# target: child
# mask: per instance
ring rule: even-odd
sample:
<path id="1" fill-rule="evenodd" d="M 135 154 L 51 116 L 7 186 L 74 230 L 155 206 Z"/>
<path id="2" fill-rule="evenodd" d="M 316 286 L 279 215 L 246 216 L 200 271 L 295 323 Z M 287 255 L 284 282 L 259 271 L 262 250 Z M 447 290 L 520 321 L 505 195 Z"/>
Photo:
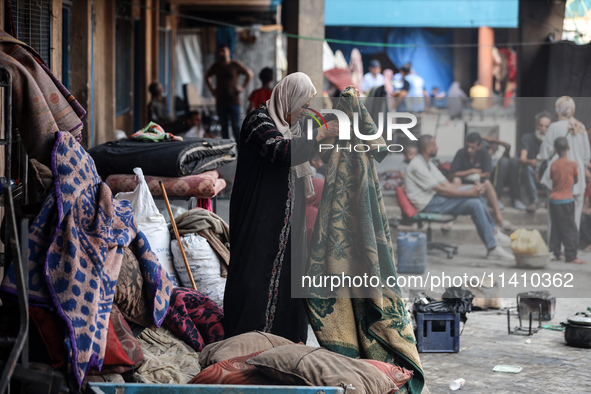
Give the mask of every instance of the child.
<path id="1" fill-rule="evenodd" d="M 259 74 L 259 78 L 262 84 L 262 87 L 253 91 L 249 97 L 249 101 L 250 103 L 248 113 L 256 109 L 257 109 L 271 97 L 272 89 L 271 84 L 273 80 L 273 71 L 270 67 L 266 67 L 261 70 Z"/>
<path id="2" fill-rule="evenodd" d="M 559 157 L 550 167 L 550 175 L 553 185 L 551 193 L 549 197 L 549 212 L 551 219 L 551 229 L 549 250 L 554 254 L 556 260 L 560 259 L 561 244 L 565 246 L 565 261 L 568 262 L 581 264 L 585 262 L 577 258 L 577 252 L 579 236 L 575 221 L 574 202 L 572 190 L 574 185 L 578 179 L 577 163 L 567 158 L 567 153 L 569 149 L 568 140 L 564 137 L 559 137 L 554 142 L 554 148 Z"/>
<path id="3" fill-rule="evenodd" d="M 418 151 L 417 144 L 413 141 L 409 141 L 405 146 L 403 152 L 404 159 L 403 163 L 400 168 L 400 174 L 402 181 L 402 185 L 404 185 L 405 175 L 406 169 L 411 161 L 417 156 Z"/>

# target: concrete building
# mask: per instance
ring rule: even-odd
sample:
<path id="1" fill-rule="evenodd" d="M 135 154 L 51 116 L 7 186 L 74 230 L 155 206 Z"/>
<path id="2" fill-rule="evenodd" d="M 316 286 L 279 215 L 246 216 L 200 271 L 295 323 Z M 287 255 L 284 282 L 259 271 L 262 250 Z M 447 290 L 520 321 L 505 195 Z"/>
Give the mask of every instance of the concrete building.
<path id="1" fill-rule="evenodd" d="M 286 51 L 287 40 L 282 34 L 281 0 L 11 0 L 0 5 L 0 18 L 3 30 L 10 31 L 9 21 L 12 16 L 17 37 L 37 50 L 55 74 L 74 95 L 88 112 L 84 120 L 83 142 L 86 148 L 115 139 L 115 130 L 123 130 L 129 134 L 147 123 L 148 85 L 154 81 L 162 82 L 170 111 L 174 111 L 175 97 L 183 94 L 182 83 L 191 82 L 200 85 L 199 93 L 207 98 L 209 92 L 201 87 L 203 81 L 192 79 L 186 80 L 177 75 L 179 52 L 177 46 L 180 37 L 193 37 L 202 57 L 188 65 L 203 74 L 215 59 L 220 36 L 232 36 L 235 57 L 243 61 L 256 74 L 245 95 L 260 85 L 256 76 L 264 66 L 275 67 L 277 80 L 287 72 L 286 55 L 281 57 L 279 52 Z M 288 0 L 287 30 L 295 34 L 318 34 L 319 39 L 324 37 L 323 18 L 316 18 L 314 25 L 296 17 L 301 12 L 309 13 L 324 9 L 324 1 L 302 0 Z M 321 84 L 322 72 L 322 43 L 297 40 L 291 47 L 293 53 L 289 71 L 306 71 Z M 318 49 L 318 57 L 309 57 L 309 46 Z"/>

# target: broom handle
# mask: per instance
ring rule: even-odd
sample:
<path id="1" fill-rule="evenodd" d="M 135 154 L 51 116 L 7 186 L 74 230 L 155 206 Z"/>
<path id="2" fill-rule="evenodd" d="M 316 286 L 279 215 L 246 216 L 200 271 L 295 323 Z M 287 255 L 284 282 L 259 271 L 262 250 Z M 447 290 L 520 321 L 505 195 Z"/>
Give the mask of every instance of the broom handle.
<path id="1" fill-rule="evenodd" d="M 197 290 L 191 270 L 185 253 L 183 245 L 180 238 L 176 224 L 167 195 L 163 182 L 159 180 L 159 183 L 169 215 L 174 232 L 180 248 L 181 252 L 186 268 L 189 277 L 194 290 Z"/>

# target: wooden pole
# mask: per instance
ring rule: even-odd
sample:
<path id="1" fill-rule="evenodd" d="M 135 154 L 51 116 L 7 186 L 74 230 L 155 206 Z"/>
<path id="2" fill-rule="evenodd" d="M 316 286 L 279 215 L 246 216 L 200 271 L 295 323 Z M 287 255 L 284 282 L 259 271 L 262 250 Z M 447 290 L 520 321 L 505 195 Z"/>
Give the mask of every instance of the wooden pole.
<path id="1" fill-rule="evenodd" d="M 176 224 L 167 195 L 165 188 L 162 181 L 160 181 L 159 184 L 161 188 L 164 199 L 169 215 L 174 232 L 180 248 L 187 272 L 194 290 L 197 290 L 191 270 L 187 259 L 181 239 L 179 235 L 178 230 Z"/>

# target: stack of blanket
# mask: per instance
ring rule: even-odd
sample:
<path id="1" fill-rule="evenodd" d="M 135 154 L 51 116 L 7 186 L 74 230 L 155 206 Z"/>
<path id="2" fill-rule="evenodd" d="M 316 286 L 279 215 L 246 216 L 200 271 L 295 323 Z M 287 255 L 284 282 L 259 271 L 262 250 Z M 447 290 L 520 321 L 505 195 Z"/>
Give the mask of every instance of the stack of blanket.
<path id="1" fill-rule="evenodd" d="M 29 234 L 29 296 L 32 302 L 54 309 L 67 326 L 65 342 L 76 386 L 80 387 L 89 369 L 93 367 L 100 369 L 105 353 L 108 324 L 116 286 L 123 257 L 123 248 L 130 245 L 138 258 L 147 288 L 154 325 L 159 326 L 166 316 L 172 285 L 142 233 L 138 231 L 130 202 L 113 200 L 111 191 L 106 184 L 101 182 L 91 158 L 69 133 L 58 132 L 52 152 L 51 167 L 54 179 L 54 187 L 47 196 L 41 211 L 30 227 Z M 2 290 L 14 293 L 16 288 L 14 272 L 11 266 L 3 282 Z"/>
<path id="2" fill-rule="evenodd" d="M 180 141 L 145 142 L 128 139 L 106 143 L 92 148 L 89 152 L 95 161 L 99 173 L 104 179 L 113 174 L 133 174 L 134 167 L 140 167 L 146 175 L 165 177 L 175 177 L 199 174 L 206 171 L 212 170 L 235 161 L 236 156 L 232 151 L 236 144 L 232 140 L 222 139 L 191 139 Z"/>
<path id="3" fill-rule="evenodd" d="M 13 83 L 12 88 L 13 110 L 15 114 L 13 127 L 18 128 L 24 148 L 30 158 L 35 159 L 45 165 L 49 165 L 54 141 L 54 134 L 59 131 L 67 131 L 81 141 L 82 117 L 87 113 L 76 100 L 51 72 L 43 60 L 31 47 L 0 30 L 0 63 L 9 70 Z"/>
<path id="4" fill-rule="evenodd" d="M 67 370 L 72 392 L 79 392 L 88 374 L 122 374 L 146 364 L 145 369 L 154 364 L 154 357 L 147 363 L 129 325 L 137 324 L 155 329 L 164 323 L 186 344 L 187 355 L 196 359 L 196 352 L 212 341 L 223 339 L 222 312 L 207 296 L 192 290 L 173 288 L 166 272 L 161 266 L 144 235 L 138 230 L 130 202 L 113 200 L 111 189 L 100 179 L 92 157 L 80 146 L 82 123 L 81 118 L 86 113 L 74 98 L 51 73 L 39 55 L 27 45 L 0 31 L 0 63 L 11 73 L 14 117 L 14 127 L 19 129 L 23 145 L 43 186 L 41 209 L 29 228 L 28 241 L 27 271 L 31 319 L 37 329 L 31 328 L 31 336 L 38 335 L 44 340 L 31 357 Z M 8 298 L 16 293 L 15 273 L 11 264 L 2 280 L 1 289 Z M 200 143 L 194 150 L 184 151 L 183 156 L 190 157 L 200 151 L 217 151 L 208 143 Z M 200 369 L 187 366 L 185 382 Z M 217 156 L 211 165 L 226 160 Z M 225 152 L 234 147 L 232 142 Z"/>

